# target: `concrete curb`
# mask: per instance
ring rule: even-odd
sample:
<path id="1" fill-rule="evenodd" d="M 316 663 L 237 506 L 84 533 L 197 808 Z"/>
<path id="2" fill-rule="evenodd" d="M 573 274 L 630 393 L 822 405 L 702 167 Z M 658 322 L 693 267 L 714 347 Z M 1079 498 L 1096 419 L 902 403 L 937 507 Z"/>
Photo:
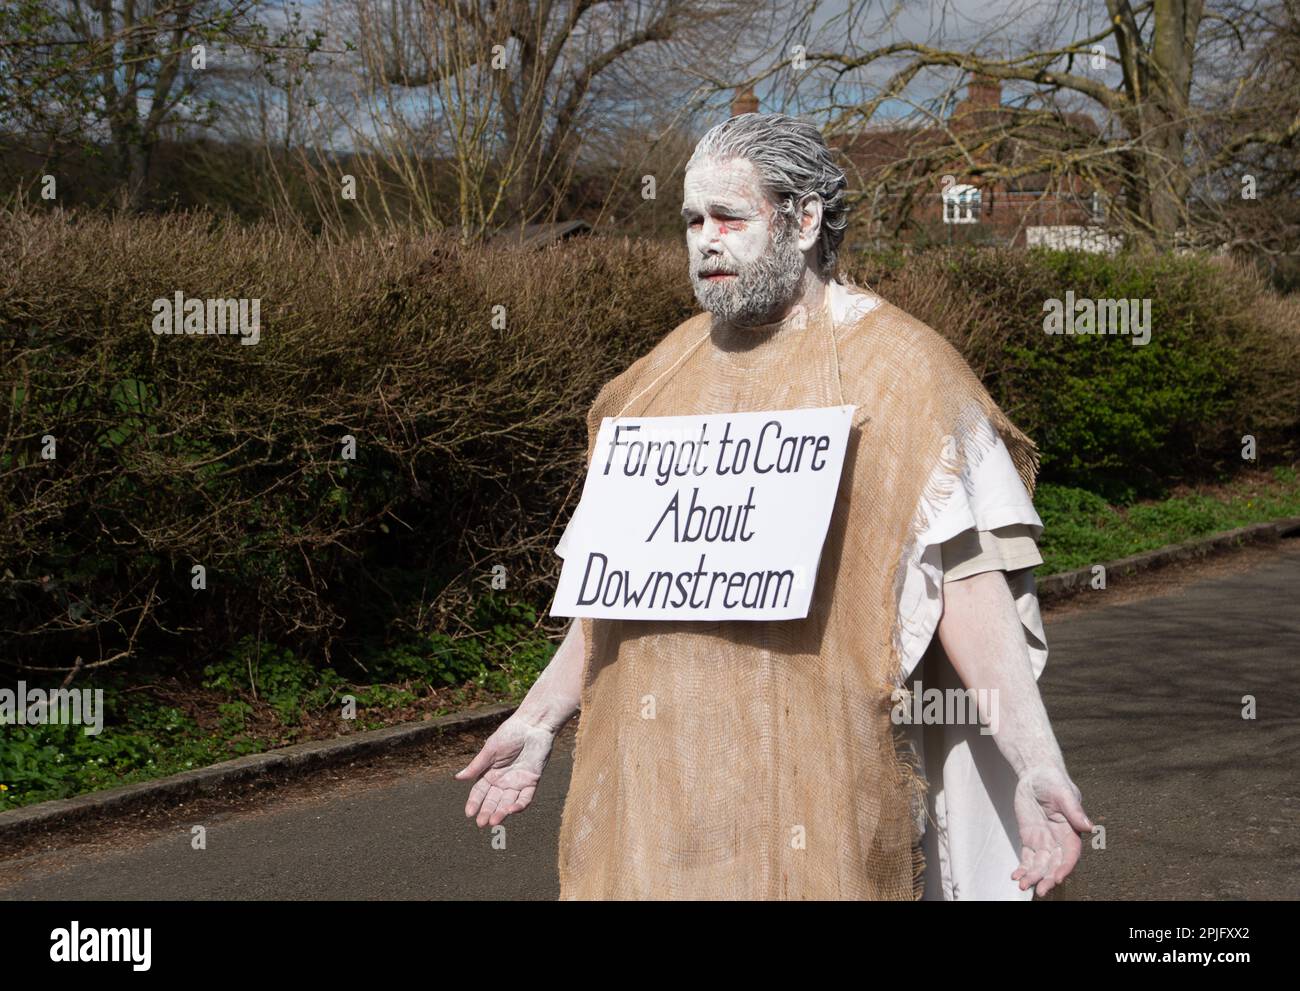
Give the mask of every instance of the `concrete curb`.
<path id="1" fill-rule="evenodd" d="M 1102 562 L 1108 586 L 1117 579 L 1157 569 L 1173 563 L 1195 559 L 1250 543 L 1271 543 L 1300 532 L 1300 516 L 1277 521 L 1255 524 L 1141 553 L 1109 562 Z M 1089 588 L 1093 576 L 1092 565 L 1072 571 L 1045 577 L 1037 582 L 1037 590 L 1040 601 L 1059 599 Z"/>
<path id="2" fill-rule="evenodd" d="M 234 785 L 274 778 L 285 780 L 303 777 L 312 772 L 360 758 L 412 748 L 450 732 L 476 730 L 502 722 L 516 707 L 504 704 L 327 740 L 300 744 L 154 780 L 25 807 L 0 813 L 0 842 L 42 829 L 57 828 L 99 816 L 120 814 L 163 803 L 170 805 Z M 1108 582 L 1177 562 L 1202 557 L 1248 543 L 1273 542 L 1300 532 L 1300 516 L 1284 520 L 1253 525 L 1104 563 Z M 1093 573 L 1090 567 L 1042 578 L 1036 585 L 1040 599 L 1060 598 L 1087 589 Z"/>
<path id="3" fill-rule="evenodd" d="M 46 828 L 59 828 L 95 817 L 116 815 L 160 804 L 171 805 L 234 785 L 273 779 L 289 780 L 360 758 L 405 750 L 433 740 L 448 733 L 475 730 L 502 722 L 515 709 L 515 705 L 503 704 L 326 740 L 307 742 L 256 755 L 249 755 L 195 770 L 66 799 L 48 801 L 0 813 L 0 843 Z"/>

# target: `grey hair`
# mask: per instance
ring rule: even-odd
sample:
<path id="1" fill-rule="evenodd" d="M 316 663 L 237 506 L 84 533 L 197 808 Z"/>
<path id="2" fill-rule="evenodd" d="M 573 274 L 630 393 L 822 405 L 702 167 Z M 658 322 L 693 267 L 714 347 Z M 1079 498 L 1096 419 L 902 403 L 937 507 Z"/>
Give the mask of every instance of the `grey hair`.
<path id="1" fill-rule="evenodd" d="M 687 165 L 687 169 L 707 158 L 723 161 L 733 158 L 747 159 L 758 173 L 768 195 L 776 204 L 778 213 L 789 221 L 797 220 L 798 202 L 808 194 L 817 193 L 823 204 L 823 215 L 818 237 L 820 274 L 827 279 L 834 271 L 847 223 L 848 208 L 844 193 L 847 183 L 844 171 L 836 165 L 821 133 L 814 125 L 783 114 L 746 113 L 732 117 L 710 129 L 698 143 Z"/>

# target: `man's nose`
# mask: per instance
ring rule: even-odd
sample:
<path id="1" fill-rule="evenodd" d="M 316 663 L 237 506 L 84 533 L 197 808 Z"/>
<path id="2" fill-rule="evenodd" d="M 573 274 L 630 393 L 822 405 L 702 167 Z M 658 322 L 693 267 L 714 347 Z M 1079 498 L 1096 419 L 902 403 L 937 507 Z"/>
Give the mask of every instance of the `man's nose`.
<path id="1" fill-rule="evenodd" d="M 722 250 L 722 237 L 723 225 L 719 222 L 709 218 L 703 220 L 700 241 L 702 250 L 710 254 L 719 254 Z"/>

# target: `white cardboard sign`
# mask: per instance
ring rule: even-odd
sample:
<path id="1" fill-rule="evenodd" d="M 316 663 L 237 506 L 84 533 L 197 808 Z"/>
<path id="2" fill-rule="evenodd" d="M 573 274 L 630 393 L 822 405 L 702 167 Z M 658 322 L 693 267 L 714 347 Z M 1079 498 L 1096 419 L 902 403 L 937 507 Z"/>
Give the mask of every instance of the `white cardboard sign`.
<path id="1" fill-rule="evenodd" d="M 604 418 L 599 431 L 580 502 L 555 552 L 565 560 L 550 615 L 657 620 L 776 620 L 806 617 L 841 474 L 854 405 L 819 408 L 684 416 Z"/>

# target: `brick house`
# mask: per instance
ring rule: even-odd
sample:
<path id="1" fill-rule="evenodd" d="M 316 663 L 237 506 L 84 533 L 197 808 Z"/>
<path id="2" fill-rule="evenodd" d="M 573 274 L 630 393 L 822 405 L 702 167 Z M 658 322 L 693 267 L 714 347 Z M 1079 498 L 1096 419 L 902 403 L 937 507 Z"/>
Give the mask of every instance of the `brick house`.
<path id="1" fill-rule="evenodd" d="M 992 180 L 968 174 L 967 160 L 954 150 L 953 140 L 942 127 L 873 127 L 851 136 L 831 139 L 849 176 L 849 188 L 861 193 L 883 182 L 875 202 L 876 211 L 886 218 L 902 218 L 899 240 L 917 245 L 928 243 L 1039 244 L 1106 250 L 1114 245 L 1098 225 L 1104 222 L 1107 190 L 1096 189 L 1082 176 L 1029 173 L 1010 180 Z M 1099 127 L 1087 114 L 1062 114 L 1060 128 L 1041 127 L 998 139 L 976 160 L 1013 167 L 1036 156 L 1035 145 L 1059 143 L 1072 130 L 1074 142 L 1097 136 Z M 1000 81 L 979 75 L 968 85 L 966 98 L 955 104 L 946 126 L 955 135 L 988 130 L 1011 118 L 1012 109 L 1002 107 Z M 875 230 L 857 228 L 854 239 L 860 246 L 882 247 L 891 226 L 887 220 Z M 758 102 L 750 88 L 737 93 L 731 105 L 732 114 L 757 111 Z M 859 202 L 858 216 L 872 213 L 869 203 Z M 924 178 L 907 193 L 907 177 Z M 896 183 L 886 174 L 891 166 L 898 171 Z"/>

